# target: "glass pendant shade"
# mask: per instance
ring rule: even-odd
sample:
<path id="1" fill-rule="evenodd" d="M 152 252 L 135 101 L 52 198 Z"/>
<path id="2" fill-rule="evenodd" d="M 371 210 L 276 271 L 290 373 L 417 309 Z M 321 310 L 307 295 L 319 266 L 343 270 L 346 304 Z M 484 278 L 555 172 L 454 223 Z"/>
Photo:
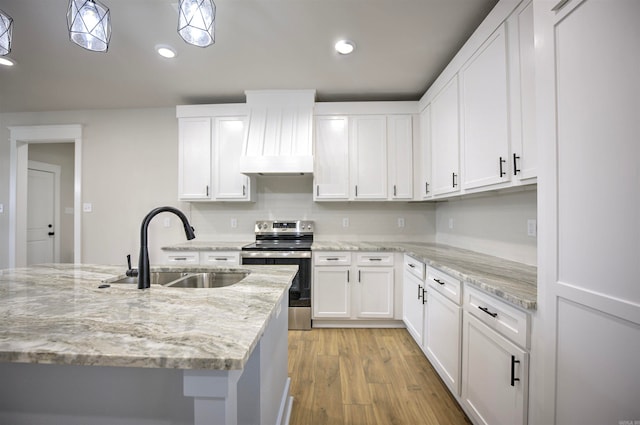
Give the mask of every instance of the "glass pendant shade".
<path id="1" fill-rule="evenodd" d="M 7 55 L 11 50 L 12 37 L 13 23 L 13 19 L 1 10 L 0 11 L 0 56 Z"/>
<path id="2" fill-rule="evenodd" d="M 111 22 L 109 9 L 99 2 L 94 0 L 70 0 L 67 15 L 67 21 L 70 40 L 76 44 L 88 50 L 99 52 L 106 52 L 110 41 L 111 33 Z"/>
<path id="3" fill-rule="evenodd" d="M 215 42 L 214 32 L 214 28 L 216 7 L 212 0 L 180 0 L 179 5 L 179 13 L 178 32 L 185 42 L 200 47 L 207 47 Z"/>

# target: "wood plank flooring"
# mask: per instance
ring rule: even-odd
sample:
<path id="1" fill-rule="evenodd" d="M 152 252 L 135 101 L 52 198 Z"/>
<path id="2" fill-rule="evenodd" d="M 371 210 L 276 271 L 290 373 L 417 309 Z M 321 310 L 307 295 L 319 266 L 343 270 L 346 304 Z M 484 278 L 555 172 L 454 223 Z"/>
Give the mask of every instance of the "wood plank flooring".
<path id="1" fill-rule="evenodd" d="M 289 375 L 292 379 L 291 392 L 294 398 L 290 425 L 332 425 L 336 424 L 355 425 L 454 425 L 471 423 L 438 376 L 420 349 L 405 329 L 313 329 L 309 331 L 289 331 Z"/>

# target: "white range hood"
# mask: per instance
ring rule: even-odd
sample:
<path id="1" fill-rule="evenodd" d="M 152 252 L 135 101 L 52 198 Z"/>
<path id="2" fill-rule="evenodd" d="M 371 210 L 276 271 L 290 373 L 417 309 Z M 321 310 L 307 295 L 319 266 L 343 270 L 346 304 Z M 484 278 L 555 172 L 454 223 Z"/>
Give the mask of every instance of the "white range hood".
<path id="1" fill-rule="evenodd" d="M 258 90 L 245 92 L 250 113 L 247 135 L 240 161 L 240 170 L 243 174 L 252 175 L 300 175 L 313 173 L 313 110 L 315 99 L 315 90 Z"/>

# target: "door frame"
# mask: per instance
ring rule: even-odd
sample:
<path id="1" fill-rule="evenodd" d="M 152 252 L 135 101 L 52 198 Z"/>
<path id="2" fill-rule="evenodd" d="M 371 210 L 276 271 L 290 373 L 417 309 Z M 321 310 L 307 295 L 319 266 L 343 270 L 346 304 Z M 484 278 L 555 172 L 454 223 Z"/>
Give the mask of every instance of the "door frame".
<path id="1" fill-rule="evenodd" d="M 74 263 L 81 263 L 81 200 L 82 126 L 78 124 L 64 125 L 14 126 L 8 127 L 10 132 L 10 187 L 9 210 L 9 268 L 22 267 L 26 266 L 26 237 L 27 219 L 26 215 L 27 193 L 28 145 L 32 143 L 54 143 L 69 142 L 74 143 Z"/>
<path id="2" fill-rule="evenodd" d="M 38 161 L 28 160 L 28 169 L 50 172 L 54 174 L 54 220 L 53 225 L 55 234 L 53 250 L 53 263 L 60 263 L 60 223 L 61 219 L 60 202 L 60 194 L 61 189 L 60 184 L 61 167 L 58 165 L 51 164 Z M 28 186 L 26 191 L 30 190 Z M 25 206 L 28 210 L 28 205 Z"/>

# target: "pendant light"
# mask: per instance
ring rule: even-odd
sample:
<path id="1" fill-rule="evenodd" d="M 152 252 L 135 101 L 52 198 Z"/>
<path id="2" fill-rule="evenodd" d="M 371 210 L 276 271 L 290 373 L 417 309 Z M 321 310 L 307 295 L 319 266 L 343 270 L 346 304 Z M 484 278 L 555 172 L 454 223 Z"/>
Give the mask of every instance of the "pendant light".
<path id="1" fill-rule="evenodd" d="M 70 0 L 67 15 L 67 21 L 70 40 L 76 44 L 88 50 L 99 52 L 106 52 L 109 45 L 111 33 L 111 22 L 109 9 L 96 0 Z"/>
<path id="2" fill-rule="evenodd" d="M 0 56 L 7 55 L 11 50 L 12 37 L 13 23 L 13 19 L 8 15 L 1 10 L 0 11 Z"/>
<path id="3" fill-rule="evenodd" d="M 178 32 L 185 42 L 200 47 L 207 47 L 215 42 L 214 32 L 214 28 L 216 7 L 212 0 L 179 0 L 179 12 Z"/>

